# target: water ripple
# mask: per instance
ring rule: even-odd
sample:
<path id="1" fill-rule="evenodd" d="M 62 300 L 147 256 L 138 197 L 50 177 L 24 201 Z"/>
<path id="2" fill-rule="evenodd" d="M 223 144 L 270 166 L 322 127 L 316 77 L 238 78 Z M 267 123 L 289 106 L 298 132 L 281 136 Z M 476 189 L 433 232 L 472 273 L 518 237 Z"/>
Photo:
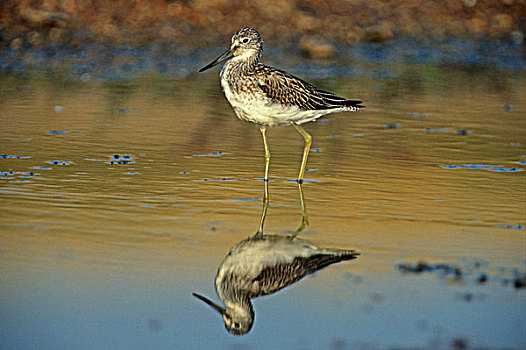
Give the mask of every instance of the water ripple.
<path id="1" fill-rule="evenodd" d="M 442 168 L 447 169 L 464 169 L 479 170 L 483 170 L 497 172 L 520 172 L 525 170 L 523 168 L 519 168 L 511 167 L 513 168 L 508 168 L 498 165 L 475 164 L 465 164 L 461 165 L 442 165 Z"/>
<path id="2" fill-rule="evenodd" d="M 5 154 L 1 155 L 0 154 L 0 158 L 9 159 L 28 159 L 31 157 L 29 156 L 17 156 Z"/>

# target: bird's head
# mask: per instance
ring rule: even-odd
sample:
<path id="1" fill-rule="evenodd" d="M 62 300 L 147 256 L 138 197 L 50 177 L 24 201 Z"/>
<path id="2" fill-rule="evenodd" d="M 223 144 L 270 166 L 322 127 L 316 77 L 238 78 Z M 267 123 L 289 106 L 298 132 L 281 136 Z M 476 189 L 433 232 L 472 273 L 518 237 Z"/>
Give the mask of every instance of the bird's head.
<path id="1" fill-rule="evenodd" d="M 254 28 L 243 28 L 239 30 L 232 36 L 230 48 L 209 64 L 199 70 L 201 72 L 230 59 L 234 57 L 240 57 L 248 59 L 254 58 L 258 59 L 262 53 L 263 47 L 263 41 L 259 33 Z"/>
<path id="2" fill-rule="evenodd" d="M 210 306 L 222 315 L 224 325 L 228 332 L 232 333 L 234 335 L 243 335 L 249 332 L 253 325 L 255 315 L 250 301 L 242 303 L 231 303 L 229 302 L 227 307 L 224 307 L 199 294 L 193 293 L 194 296 Z"/>
<path id="3" fill-rule="evenodd" d="M 247 304 L 251 307 L 246 307 L 243 305 L 234 305 L 227 307 L 225 311 L 222 316 L 225 328 L 231 333 L 235 335 L 243 335 L 247 333 L 251 330 L 254 320 L 254 313 L 251 304 Z"/>
<path id="4" fill-rule="evenodd" d="M 231 40 L 232 42 L 230 49 L 234 56 L 248 56 L 259 55 L 263 49 L 263 41 L 258 31 L 252 28 L 242 28 L 233 35 Z"/>

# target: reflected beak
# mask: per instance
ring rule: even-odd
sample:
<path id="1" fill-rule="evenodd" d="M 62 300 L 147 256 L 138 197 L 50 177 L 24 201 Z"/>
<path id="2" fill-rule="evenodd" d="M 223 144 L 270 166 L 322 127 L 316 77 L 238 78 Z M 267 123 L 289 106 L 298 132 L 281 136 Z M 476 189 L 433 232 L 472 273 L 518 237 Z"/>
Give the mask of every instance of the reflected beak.
<path id="1" fill-rule="evenodd" d="M 226 51 L 221 55 L 213 61 L 204 67 L 200 69 L 199 68 L 199 72 L 202 72 L 210 68 L 227 60 L 233 57 L 234 55 L 234 53 L 229 49 Z M 199 298 L 201 297 L 197 296 L 194 293 L 194 295 Z"/>
<path id="2" fill-rule="evenodd" d="M 192 293 L 193 296 L 199 299 L 204 302 L 210 306 L 222 315 L 226 312 L 226 309 L 205 297 L 195 293 Z"/>

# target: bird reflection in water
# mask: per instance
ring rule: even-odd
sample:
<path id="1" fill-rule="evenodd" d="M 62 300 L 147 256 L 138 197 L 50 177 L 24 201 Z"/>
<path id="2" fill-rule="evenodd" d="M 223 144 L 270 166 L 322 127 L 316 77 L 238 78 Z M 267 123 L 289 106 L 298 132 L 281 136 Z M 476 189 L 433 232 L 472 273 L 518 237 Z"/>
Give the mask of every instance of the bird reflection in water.
<path id="1" fill-rule="evenodd" d="M 360 255 L 359 251 L 330 248 L 320 248 L 305 240 L 296 237 L 297 234 L 287 236 L 269 235 L 261 233 L 242 241 L 233 247 L 223 261 L 218 270 L 215 280 L 216 293 L 225 306 L 219 305 L 205 297 L 195 293 L 193 295 L 212 307 L 222 315 L 225 327 L 229 332 L 235 335 L 243 335 L 250 331 L 253 325 L 255 313 L 251 302 L 251 298 L 272 294 L 298 281 L 306 276 L 335 263 L 356 258 Z"/>

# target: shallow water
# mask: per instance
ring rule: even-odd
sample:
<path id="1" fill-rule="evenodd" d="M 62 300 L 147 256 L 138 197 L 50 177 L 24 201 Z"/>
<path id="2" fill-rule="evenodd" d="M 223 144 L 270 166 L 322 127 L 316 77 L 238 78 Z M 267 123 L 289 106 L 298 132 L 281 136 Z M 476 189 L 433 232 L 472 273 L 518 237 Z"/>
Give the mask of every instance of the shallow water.
<path id="1" fill-rule="evenodd" d="M 1 329 L 1 348 L 69 349 L 74 348 L 140 349 L 149 348 L 322 349 L 449 348 L 456 344 L 497 349 L 521 349 L 526 341 L 524 288 L 519 286 L 525 275 L 525 194 L 526 145 L 524 121 L 525 71 L 512 65 L 452 63 L 450 59 L 423 62 L 375 60 L 357 60 L 350 69 L 331 69 L 328 63 L 283 67 L 334 93 L 364 100 L 367 107 L 358 113 L 333 115 L 304 127 L 314 137 L 304 188 L 310 224 L 302 236 L 323 246 L 360 249 L 363 254 L 356 260 L 332 266 L 272 296 L 255 299 L 256 319 L 252 332 L 241 338 L 227 334 L 219 317 L 190 294 L 197 291 L 215 299 L 213 281 L 217 267 L 232 246 L 257 231 L 263 192 L 263 145 L 257 126 L 236 120 L 220 89 L 216 70 L 205 74 L 163 75 L 149 69 L 133 71 L 123 79 L 102 71 L 64 71 L 48 68 L 1 75 L 0 96 L 0 191 Z M 265 228 L 266 233 L 288 234 L 301 223 L 301 207 L 296 183 L 303 142 L 294 129 L 283 127 L 268 130 L 271 153 L 270 205 Z M 406 269 L 422 261 L 431 266 L 444 264 L 457 273 L 438 268 Z M 267 59 L 277 65 L 277 57 Z"/>

